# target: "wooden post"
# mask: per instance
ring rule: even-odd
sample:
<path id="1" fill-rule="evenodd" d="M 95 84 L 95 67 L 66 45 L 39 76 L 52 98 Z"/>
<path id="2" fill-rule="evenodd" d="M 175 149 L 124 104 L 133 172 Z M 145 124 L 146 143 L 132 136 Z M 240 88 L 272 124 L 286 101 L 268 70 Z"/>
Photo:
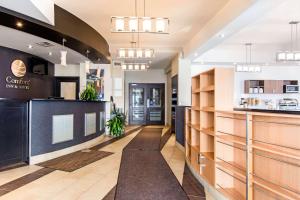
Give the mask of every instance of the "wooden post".
<path id="1" fill-rule="evenodd" d="M 246 113 L 246 163 L 247 161 L 246 168 L 246 199 L 249 200 L 253 200 L 253 162 L 252 145 L 253 131 L 252 126 L 253 128 L 253 116 L 251 115 L 252 114 Z"/>

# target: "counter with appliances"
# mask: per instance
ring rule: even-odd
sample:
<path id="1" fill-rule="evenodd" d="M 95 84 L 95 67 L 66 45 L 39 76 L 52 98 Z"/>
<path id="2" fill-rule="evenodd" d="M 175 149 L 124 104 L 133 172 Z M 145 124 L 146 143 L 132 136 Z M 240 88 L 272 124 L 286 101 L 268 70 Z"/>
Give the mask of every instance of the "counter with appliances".
<path id="1" fill-rule="evenodd" d="M 234 108 L 234 111 L 238 111 L 255 112 L 261 112 L 270 113 L 274 113 L 291 114 L 300 115 L 300 108 L 296 110 L 291 110 L 275 109 L 268 109 L 264 108 L 266 109 L 260 108 Z"/>

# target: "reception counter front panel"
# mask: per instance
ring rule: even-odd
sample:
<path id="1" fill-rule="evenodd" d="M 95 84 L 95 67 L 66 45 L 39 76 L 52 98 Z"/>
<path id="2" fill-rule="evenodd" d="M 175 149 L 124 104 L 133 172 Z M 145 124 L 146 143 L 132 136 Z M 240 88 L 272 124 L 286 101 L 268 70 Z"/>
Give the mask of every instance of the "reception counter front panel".
<path id="1" fill-rule="evenodd" d="M 32 100 L 30 103 L 30 156 L 36 156 L 60 150 L 86 142 L 99 136 L 105 132 L 105 102 L 92 102 L 76 101 L 54 100 Z"/>

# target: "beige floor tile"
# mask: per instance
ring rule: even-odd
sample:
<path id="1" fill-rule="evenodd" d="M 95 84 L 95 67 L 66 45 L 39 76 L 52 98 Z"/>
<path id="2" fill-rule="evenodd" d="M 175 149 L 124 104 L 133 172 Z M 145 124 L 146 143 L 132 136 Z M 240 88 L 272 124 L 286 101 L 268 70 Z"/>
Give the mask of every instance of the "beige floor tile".
<path id="1" fill-rule="evenodd" d="M 177 148 L 175 144 L 175 137 L 176 136 L 172 135 L 164 147 L 161 152 L 163 156 L 167 162 L 177 179 L 182 185 L 182 183 L 183 175 L 185 163 L 185 160 L 184 153 Z"/>
<path id="2" fill-rule="evenodd" d="M 2 185 L 6 183 L 21 177 L 36 171 L 43 168 L 35 165 L 31 165 L 33 166 L 26 166 L 10 170 L 6 171 L 0 172 L 0 185 Z"/>

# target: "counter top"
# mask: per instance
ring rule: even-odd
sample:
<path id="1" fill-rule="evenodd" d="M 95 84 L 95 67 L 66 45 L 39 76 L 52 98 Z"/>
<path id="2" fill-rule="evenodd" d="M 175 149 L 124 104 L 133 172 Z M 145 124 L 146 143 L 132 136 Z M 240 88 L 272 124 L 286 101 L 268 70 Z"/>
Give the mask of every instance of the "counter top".
<path id="1" fill-rule="evenodd" d="M 61 102 L 77 102 L 92 103 L 99 103 L 108 102 L 106 101 L 88 101 L 78 100 L 74 100 L 58 99 L 31 99 L 31 101 L 48 101 L 52 102 L 56 101 Z"/>
<path id="2" fill-rule="evenodd" d="M 56 102 L 54 101 L 61 102 L 79 102 L 92 103 L 96 103 L 109 102 L 107 101 L 88 101 L 78 100 L 74 100 L 58 99 L 26 99 L 28 100 L 24 99 L 20 99 L 6 98 L 0 98 L 0 101 L 17 101 L 22 102 L 37 101 L 45 101 Z"/>
<path id="3" fill-rule="evenodd" d="M 300 115 L 300 110 L 278 110 L 266 109 L 250 108 L 234 108 L 234 111 L 240 111 L 253 112 L 257 112 L 272 113 L 287 114 L 289 114 Z"/>

